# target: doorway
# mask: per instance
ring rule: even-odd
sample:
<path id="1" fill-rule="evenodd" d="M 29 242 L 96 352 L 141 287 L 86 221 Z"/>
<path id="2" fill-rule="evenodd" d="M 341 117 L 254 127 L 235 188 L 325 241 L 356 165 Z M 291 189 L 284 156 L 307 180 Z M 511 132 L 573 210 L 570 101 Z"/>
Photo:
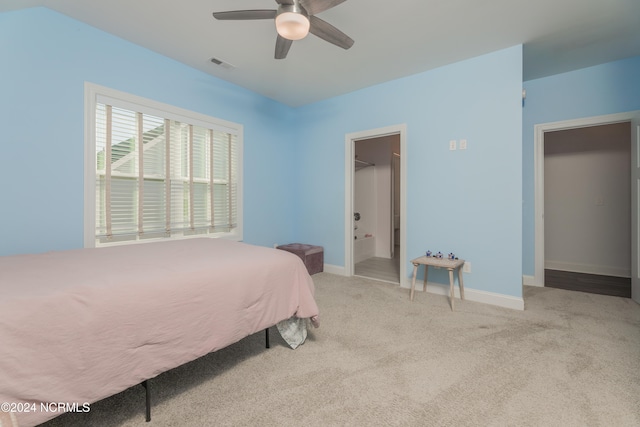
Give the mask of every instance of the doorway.
<path id="1" fill-rule="evenodd" d="M 631 210 L 630 214 L 631 222 L 631 254 L 630 261 L 632 297 L 636 302 L 640 302 L 639 268 L 638 249 L 640 237 L 638 224 L 640 220 L 638 213 L 638 186 L 640 170 L 640 157 L 638 147 L 640 136 L 640 111 L 623 113 L 558 122 L 535 125 L 534 148 L 535 223 L 535 232 L 534 279 L 532 284 L 536 286 L 545 286 L 545 210 L 544 197 L 545 171 L 544 150 L 545 133 L 564 130 L 626 122 L 631 128 L 631 158 L 629 162 L 631 166 Z M 598 203 L 597 197 L 594 202 Z"/>
<path id="2" fill-rule="evenodd" d="M 400 283 L 399 258 L 400 237 L 399 239 L 400 215 L 399 196 L 400 152 L 400 134 L 393 134 L 384 136 L 355 140 L 353 192 L 354 227 L 353 260 L 354 275 L 395 283 Z"/>
<path id="3" fill-rule="evenodd" d="M 405 260 L 406 232 L 405 228 L 406 218 L 406 158 L 405 124 L 349 134 L 345 138 L 345 273 L 349 276 L 355 275 L 398 284 L 406 287 L 406 271 Z"/>
<path id="4" fill-rule="evenodd" d="M 609 124 L 546 132 L 544 138 L 545 266 L 545 286 L 569 290 L 631 298 L 631 215 L 630 142 L 631 137 L 629 121 Z"/>

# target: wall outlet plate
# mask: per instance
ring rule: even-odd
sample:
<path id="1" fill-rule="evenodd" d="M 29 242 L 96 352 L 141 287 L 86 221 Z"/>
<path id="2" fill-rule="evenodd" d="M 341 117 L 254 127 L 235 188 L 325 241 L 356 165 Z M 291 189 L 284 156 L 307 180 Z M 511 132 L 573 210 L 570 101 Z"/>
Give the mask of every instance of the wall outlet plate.
<path id="1" fill-rule="evenodd" d="M 454 151 L 452 150 L 456 150 L 457 141 L 455 140 L 450 140 L 449 143 L 449 150 Z"/>
<path id="2" fill-rule="evenodd" d="M 463 272 L 467 273 L 471 273 L 471 263 L 467 261 L 465 261 L 465 263 L 463 265 Z"/>

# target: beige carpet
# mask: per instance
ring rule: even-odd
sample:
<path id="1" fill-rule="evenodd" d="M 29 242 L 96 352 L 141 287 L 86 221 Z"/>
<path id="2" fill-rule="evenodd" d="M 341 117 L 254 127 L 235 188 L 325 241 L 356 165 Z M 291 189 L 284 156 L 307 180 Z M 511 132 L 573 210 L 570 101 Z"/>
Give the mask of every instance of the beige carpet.
<path id="1" fill-rule="evenodd" d="M 314 276 L 316 295 L 321 311 L 321 328 L 312 331 L 307 342 L 295 351 L 287 348 L 275 329 L 271 329 L 272 349 L 264 349 L 264 333 L 256 334 L 232 346 L 152 379 L 153 406 L 151 424 L 144 423 L 144 390 L 140 385 L 93 405 L 89 414 L 66 414 L 45 424 L 49 426 L 462 426 L 640 426 L 640 306 L 628 299 L 545 288 L 525 287 L 525 311 L 515 311 L 472 302 L 456 302 L 456 312 L 451 312 L 447 297 L 419 292 L 413 302 L 409 302 L 409 291 L 392 284 L 320 273 Z"/>

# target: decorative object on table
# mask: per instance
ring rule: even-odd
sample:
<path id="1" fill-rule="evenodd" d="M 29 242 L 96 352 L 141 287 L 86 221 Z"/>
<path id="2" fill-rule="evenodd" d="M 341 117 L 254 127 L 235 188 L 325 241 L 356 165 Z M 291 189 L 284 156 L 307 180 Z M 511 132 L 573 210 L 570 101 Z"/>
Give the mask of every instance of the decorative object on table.
<path id="1" fill-rule="evenodd" d="M 432 252 L 429 250 L 426 251 L 426 256 L 428 257 L 432 257 Z"/>
<path id="2" fill-rule="evenodd" d="M 435 256 L 436 258 L 441 259 L 443 258 L 443 254 L 440 252 L 438 252 Z"/>
<path id="3" fill-rule="evenodd" d="M 452 253 L 449 253 L 448 255 L 448 259 L 450 260 L 454 260 L 458 258 Z"/>

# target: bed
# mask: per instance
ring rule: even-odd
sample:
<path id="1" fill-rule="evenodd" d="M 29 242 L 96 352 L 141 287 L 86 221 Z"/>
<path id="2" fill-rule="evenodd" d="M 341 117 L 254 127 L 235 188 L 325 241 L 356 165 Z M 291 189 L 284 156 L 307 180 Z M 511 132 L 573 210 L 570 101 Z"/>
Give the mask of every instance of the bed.
<path id="1" fill-rule="evenodd" d="M 62 403 L 81 412 L 86 405 L 117 393 L 206 354 L 220 349 L 287 319 L 318 319 L 318 308 L 314 299 L 313 282 L 301 260 L 289 252 L 220 239 L 196 238 L 183 240 L 4 257 L 0 257 L 0 402 L 8 402 L 18 411 L 14 414 L 20 426 L 33 426 L 61 414 L 59 410 L 47 411 L 51 403 Z"/>

